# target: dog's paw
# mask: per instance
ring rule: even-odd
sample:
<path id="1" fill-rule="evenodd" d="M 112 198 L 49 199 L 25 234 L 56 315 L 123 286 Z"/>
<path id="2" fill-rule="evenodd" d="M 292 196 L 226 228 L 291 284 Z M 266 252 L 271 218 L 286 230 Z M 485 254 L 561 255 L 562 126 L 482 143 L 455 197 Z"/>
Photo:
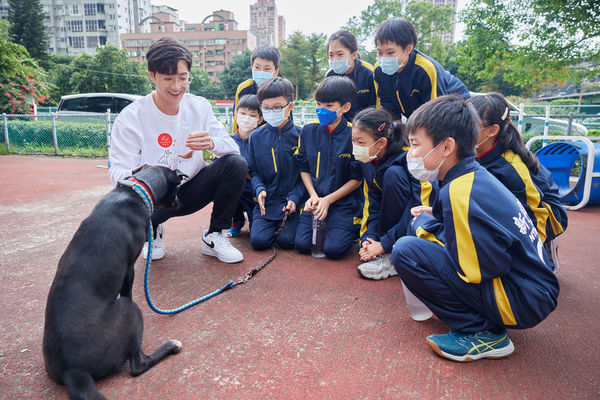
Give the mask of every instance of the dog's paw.
<path id="1" fill-rule="evenodd" d="M 174 347 L 172 354 L 176 354 L 180 352 L 182 348 L 182 344 L 180 341 L 171 339 L 173 340 L 169 340 L 168 342 L 172 344 Z"/>

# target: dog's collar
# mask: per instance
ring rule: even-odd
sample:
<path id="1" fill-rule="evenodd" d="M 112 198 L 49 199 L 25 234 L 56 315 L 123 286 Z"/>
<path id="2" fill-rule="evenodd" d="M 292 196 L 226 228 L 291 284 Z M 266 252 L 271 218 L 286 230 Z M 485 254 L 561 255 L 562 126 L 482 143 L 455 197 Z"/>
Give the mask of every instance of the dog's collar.
<path id="1" fill-rule="evenodd" d="M 132 176 L 125 180 L 118 181 L 119 185 L 128 187 L 134 191 L 141 198 L 145 205 L 150 215 L 152 214 L 153 210 L 153 200 L 152 193 L 148 186 L 143 182 L 139 180 Z"/>

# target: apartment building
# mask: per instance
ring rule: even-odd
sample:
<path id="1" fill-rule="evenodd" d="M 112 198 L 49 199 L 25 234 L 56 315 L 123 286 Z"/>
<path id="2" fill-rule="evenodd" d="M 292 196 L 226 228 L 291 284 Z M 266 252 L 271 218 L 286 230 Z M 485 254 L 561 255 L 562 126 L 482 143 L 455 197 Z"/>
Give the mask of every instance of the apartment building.
<path id="1" fill-rule="evenodd" d="M 152 16 L 151 29 L 150 33 L 129 33 L 121 35 L 122 48 L 128 50 L 130 58 L 140 61 L 146 61 L 146 52 L 151 44 L 162 37 L 167 36 L 175 38 L 183 42 L 192 52 L 193 60 L 193 66 L 207 70 L 212 82 L 220 80 L 218 75 L 235 56 L 243 53 L 245 49 L 254 50 L 257 45 L 256 35 L 247 30 L 240 30 L 232 12 L 225 10 L 216 10 L 199 23 L 186 23 L 180 20 L 177 10 L 167 6 L 154 7 L 155 12 Z"/>
<path id="2" fill-rule="evenodd" d="M 274 0 L 257 0 L 255 4 L 250 5 L 250 31 L 256 35 L 258 47 L 268 45 L 278 47 L 280 42 L 285 39 L 285 21 L 283 16 L 277 14 L 277 8 Z"/>
<path id="3" fill-rule="evenodd" d="M 456 18 L 457 4 L 457 0 L 426 0 L 432 3 L 436 6 L 449 6 L 455 11 L 455 15 L 453 15 L 451 22 L 451 29 L 447 31 L 442 32 L 440 36 L 445 43 L 449 43 L 453 41 L 454 36 L 456 27 Z"/>
<path id="4" fill-rule="evenodd" d="M 150 32 L 150 23 L 148 19 L 151 15 L 152 8 L 149 0 L 96 0 L 92 2 L 88 0 L 41 0 L 46 17 L 45 22 L 49 39 L 49 54 L 64 53 L 78 55 L 84 53 L 95 54 L 97 46 L 110 44 L 120 48 L 120 34 L 139 31 Z"/>

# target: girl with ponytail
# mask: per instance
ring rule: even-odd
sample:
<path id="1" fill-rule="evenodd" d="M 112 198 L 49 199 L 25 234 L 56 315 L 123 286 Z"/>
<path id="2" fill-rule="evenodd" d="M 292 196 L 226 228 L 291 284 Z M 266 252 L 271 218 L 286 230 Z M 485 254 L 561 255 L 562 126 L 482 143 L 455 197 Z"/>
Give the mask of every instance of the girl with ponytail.
<path id="1" fill-rule="evenodd" d="M 479 137 L 475 147 L 479 162 L 512 192 L 522 204 L 536 227 L 541 240 L 547 249 L 556 271 L 558 267 L 557 254 L 553 248 L 550 252 L 550 242 L 566 229 L 568 220 L 566 212 L 559 200 L 558 188 L 553 181 L 551 173 L 538 161 L 537 157 L 526 148 L 520 134 L 510 119 L 510 108 L 508 103 L 500 93 L 491 93 L 467 99 L 478 112 L 482 123 L 479 130 Z"/>
<path id="2" fill-rule="evenodd" d="M 407 168 L 406 153 L 408 149 L 403 124 L 395 124 L 390 113 L 382 109 L 368 108 L 361 111 L 354 117 L 352 129 L 353 153 L 356 160 L 360 161 L 364 178 L 363 191 L 365 199 L 360 236 L 359 259 L 363 262 L 358 268 L 358 273 L 363 277 L 369 279 L 384 279 L 397 273 L 389 258 L 392 248 L 398 238 L 405 235 L 411 218 L 410 209 L 421 204 L 428 206 L 437 189 L 429 182 L 421 182 L 412 177 Z"/>

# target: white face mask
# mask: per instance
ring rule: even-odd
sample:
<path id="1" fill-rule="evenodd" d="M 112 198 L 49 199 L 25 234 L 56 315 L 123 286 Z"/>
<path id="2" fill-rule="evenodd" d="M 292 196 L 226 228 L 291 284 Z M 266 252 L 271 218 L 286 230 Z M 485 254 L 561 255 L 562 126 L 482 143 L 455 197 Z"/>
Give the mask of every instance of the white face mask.
<path id="1" fill-rule="evenodd" d="M 380 140 L 379 139 L 369 146 L 360 146 L 353 143 L 353 152 L 352 152 L 356 160 L 363 163 L 367 163 L 371 161 L 376 158 L 379 151 L 374 155 L 372 156 L 369 155 L 370 148 L 376 143 Z"/>
<path id="2" fill-rule="evenodd" d="M 476 150 L 480 148 L 480 146 L 484 144 L 485 142 L 491 138 L 493 137 L 491 136 L 485 139 L 481 142 L 480 143 L 475 145 L 475 148 Z"/>
<path id="3" fill-rule="evenodd" d="M 236 119 L 238 125 L 245 131 L 251 131 L 255 128 L 257 127 L 258 122 L 258 118 L 253 117 L 248 115 L 238 114 L 237 118 Z"/>
<path id="4" fill-rule="evenodd" d="M 424 159 L 428 157 L 441 143 L 435 147 L 426 155 L 423 157 L 406 157 L 407 163 L 407 167 L 409 171 L 417 180 L 424 181 L 433 181 L 437 180 L 439 169 L 445 160 L 445 157 L 435 170 L 428 170 L 424 165 Z"/>

